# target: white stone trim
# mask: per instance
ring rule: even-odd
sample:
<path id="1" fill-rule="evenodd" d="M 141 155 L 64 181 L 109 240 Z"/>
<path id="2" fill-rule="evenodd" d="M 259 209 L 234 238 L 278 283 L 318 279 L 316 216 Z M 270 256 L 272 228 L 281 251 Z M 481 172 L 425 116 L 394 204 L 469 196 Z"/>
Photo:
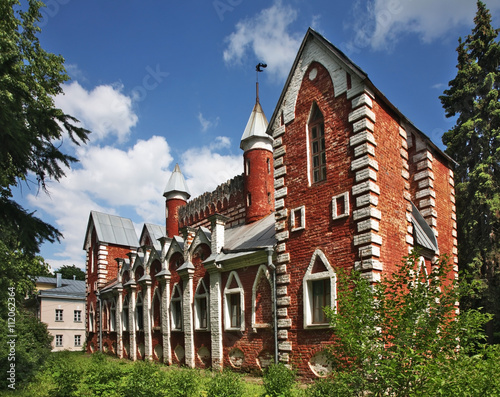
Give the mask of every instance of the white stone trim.
<path id="1" fill-rule="evenodd" d="M 244 298 L 244 290 L 241 282 L 238 275 L 235 271 L 232 271 L 229 276 L 226 283 L 223 293 L 224 309 L 224 330 L 229 331 L 245 331 L 245 323 L 244 319 L 245 313 L 244 309 L 245 305 Z M 228 296 L 234 294 L 240 294 L 240 327 L 231 327 L 231 322 L 229 308 Z M 239 287 L 233 288 L 228 288 L 234 279 Z"/>
<path id="2" fill-rule="evenodd" d="M 304 328 L 309 328 L 328 327 L 330 323 L 313 324 L 312 321 L 313 301 L 311 284 L 313 281 L 325 279 L 330 279 L 330 306 L 335 309 L 336 305 L 336 274 L 325 255 L 320 249 L 316 249 L 311 258 L 310 263 L 305 273 L 303 280 L 303 314 Z M 319 273 L 312 273 L 313 268 L 317 258 L 319 258 L 327 270 Z"/>
<path id="3" fill-rule="evenodd" d="M 257 295 L 256 297 L 258 285 L 262 278 L 265 278 L 269 284 L 270 288 L 272 288 L 269 271 L 266 265 L 261 265 L 258 270 L 252 287 L 252 305 L 251 322 L 251 326 L 253 329 L 260 328 L 267 328 L 271 327 L 271 323 L 256 323 L 256 301 Z"/>
<path id="4" fill-rule="evenodd" d="M 335 220 L 347 217 L 350 213 L 349 196 L 349 192 L 345 192 L 343 193 L 332 197 L 332 219 Z M 344 201 L 344 211 L 341 213 L 337 215 L 337 200 L 340 199 Z"/>
<path id="5" fill-rule="evenodd" d="M 291 230 L 292 232 L 301 230 L 305 229 L 306 225 L 306 220 L 305 218 L 306 214 L 305 209 L 305 205 L 298 207 L 290 211 L 290 224 Z M 295 213 L 297 212 L 300 211 L 300 224 L 296 224 L 296 220 Z"/>
<path id="6" fill-rule="evenodd" d="M 171 295 L 169 304 L 170 310 L 171 331 L 174 332 L 183 331 L 183 320 L 182 322 L 183 316 L 183 296 L 182 289 L 179 284 L 180 283 L 175 283 L 172 287 L 172 293 Z M 181 323 L 180 328 L 176 328 L 175 319 L 175 311 L 173 306 L 172 305 L 173 302 L 178 302 L 176 301 L 180 302 L 180 309 L 181 313 L 179 314 L 181 319 Z M 174 298 L 176 291 L 178 292 L 179 296 Z"/>
<path id="7" fill-rule="evenodd" d="M 210 328 L 210 294 L 206 284 L 202 277 L 199 281 L 195 291 L 194 300 L 194 330 L 203 330 L 208 331 Z M 200 326 L 199 307 L 199 301 L 205 298 L 206 304 L 206 314 L 207 318 L 206 320 L 207 324 L 205 328 Z M 200 287 L 204 287 L 205 293 L 199 293 Z"/>

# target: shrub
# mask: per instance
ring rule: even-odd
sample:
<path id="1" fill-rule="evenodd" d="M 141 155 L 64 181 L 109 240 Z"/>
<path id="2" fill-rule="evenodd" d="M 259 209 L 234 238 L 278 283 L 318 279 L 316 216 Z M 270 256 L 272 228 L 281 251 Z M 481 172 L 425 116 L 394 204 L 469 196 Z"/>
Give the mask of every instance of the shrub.
<path id="1" fill-rule="evenodd" d="M 263 381 L 266 392 L 270 397 L 286 397 L 292 395 L 292 390 L 295 384 L 295 379 L 296 375 L 294 370 L 289 369 L 284 363 L 279 363 L 277 364 L 271 364 L 264 372 Z"/>
<path id="2" fill-rule="evenodd" d="M 243 382 L 242 384 L 241 376 L 231 371 L 225 371 L 221 372 L 218 372 L 213 375 L 208 382 L 206 389 L 206 395 L 212 397 L 212 396 L 223 397 L 238 397 L 243 396 L 244 392 Z"/>
<path id="3" fill-rule="evenodd" d="M 192 397 L 199 396 L 202 376 L 200 371 L 198 369 L 180 368 L 182 369 L 172 368 L 165 372 L 164 387 L 166 391 L 166 396 L 171 397 Z"/>
<path id="4" fill-rule="evenodd" d="M 122 362 L 113 361 L 106 359 L 105 355 L 101 353 L 94 353 L 91 358 L 91 362 L 83 380 L 84 384 L 82 388 L 83 395 L 112 397 L 120 395 L 119 389 L 121 378 L 129 374 L 125 364 Z"/>
<path id="5" fill-rule="evenodd" d="M 121 388 L 121 396 L 126 397 L 138 397 L 142 396 L 147 397 L 157 397 L 166 396 L 168 391 L 165 390 L 166 378 L 165 372 L 160 370 L 159 366 L 149 361 L 138 361 L 133 364 L 131 369 L 122 380 L 120 390 Z"/>

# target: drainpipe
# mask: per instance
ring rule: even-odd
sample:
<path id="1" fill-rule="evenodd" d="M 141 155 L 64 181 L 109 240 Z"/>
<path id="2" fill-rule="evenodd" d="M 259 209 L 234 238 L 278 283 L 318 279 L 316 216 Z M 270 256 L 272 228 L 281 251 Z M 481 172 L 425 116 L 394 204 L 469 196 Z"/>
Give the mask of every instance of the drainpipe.
<path id="1" fill-rule="evenodd" d="M 274 348 L 275 352 L 274 357 L 275 364 L 278 364 L 278 339 L 277 316 L 277 293 L 276 270 L 276 266 L 272 262 L 272 258 L 274 250 L 273 247 L 266 247 L 267 255 L 267 265 L 269 269 L 271 269 L 273 284 L 272 296 L 273 306 L 273 318 L 274 340 Z"/>

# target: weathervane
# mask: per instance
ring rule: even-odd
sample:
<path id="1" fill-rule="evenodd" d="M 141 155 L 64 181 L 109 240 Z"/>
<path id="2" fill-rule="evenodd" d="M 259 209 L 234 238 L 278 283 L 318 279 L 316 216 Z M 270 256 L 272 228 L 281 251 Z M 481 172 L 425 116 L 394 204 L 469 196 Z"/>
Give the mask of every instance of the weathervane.
<path id="1" fill-rule="evenodd" d="M 256 102 L 259 103 L 259 91 L 258 74 L 259 72 L 263 72 L 263 69 L 267 67 L 267 64 L 262 63 L 258 63 L 256 66 Z"/>

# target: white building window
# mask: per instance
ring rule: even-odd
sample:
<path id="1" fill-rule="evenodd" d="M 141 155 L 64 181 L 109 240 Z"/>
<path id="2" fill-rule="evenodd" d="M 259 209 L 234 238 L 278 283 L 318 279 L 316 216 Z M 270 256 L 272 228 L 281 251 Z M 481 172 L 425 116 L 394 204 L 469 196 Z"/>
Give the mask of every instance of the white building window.
<path id="1" fill-rule="evenodd" d="M 56 321 L 60 322 L 63 321 L 63 310 L 61 309 L 55 309 L 55 321 Z"/>
<path id="2" fill-rule="evenodd" d="M 80 322 L 82 321 L 81 316 L 81 310 L 74 310 L 74 322 Z"/>
<path id="3" fill-rule="evenodd" d="M 209 326 L 208 316 L 208 312 L 209 292 L 203 279 L 201 279 L 198 284 L 195 294 L 195 308 L 194 306 L 195 314 L 195 329 L 208 330 Z"/>
<path id="4" fill-rule="evenodd" d="M 170 304 L 171 312 L 171 316 L 172 330 L 178 331 L 182 331 L 182 292 L 181 288 L 179 284 L 175 284 L 173 288 L 172 298 Z"/>
<path id="5" fill-rule="evenodd" d="M 290 219 L 291 231 L 296 231 L 305 229 L 305 206 L 301 206 L 292 210 L 290 214 Z"/>
<path id="6" fill-rule="evenodd" d="M 80 347 L 81 345 L 81 335 L 75 335 L 74 338 L 74 346 L 76 347 Z"/>
<path id="7" fill-rule="evenodd" d="M 348 216 L 350 211 L 349 204 L 349 193 L 345 191 L 345 193 L 332 197 L 332 218 L 333 220 L 341 218 Z"/>
<path id="8" fill-rule="evenodd" d="M 304 313 L 304 328 L 321 327 L 325 327 L 330 326 L 324 312 L 324 308 L 327 307 L 335 308 L 336 296 L 336 274 L 321 250 L 317 249 L 312 256 L 309 266 L 303 279 Z"/>
<path id="9" fill-rule="evenodd" d="M 62 347 L 63 345 L 63 335 L 56 335 L 55 342 L 55 346 L 58 347 Z"/>
<path id="10" fill-rule="evenodd" d="M 232 271 L 229 276 L 224 291 L 224 326 L 225 330 L 235 330 L 244 331 L 245 327 L 244 318 L 244 291 L 237 272 Z"/>

